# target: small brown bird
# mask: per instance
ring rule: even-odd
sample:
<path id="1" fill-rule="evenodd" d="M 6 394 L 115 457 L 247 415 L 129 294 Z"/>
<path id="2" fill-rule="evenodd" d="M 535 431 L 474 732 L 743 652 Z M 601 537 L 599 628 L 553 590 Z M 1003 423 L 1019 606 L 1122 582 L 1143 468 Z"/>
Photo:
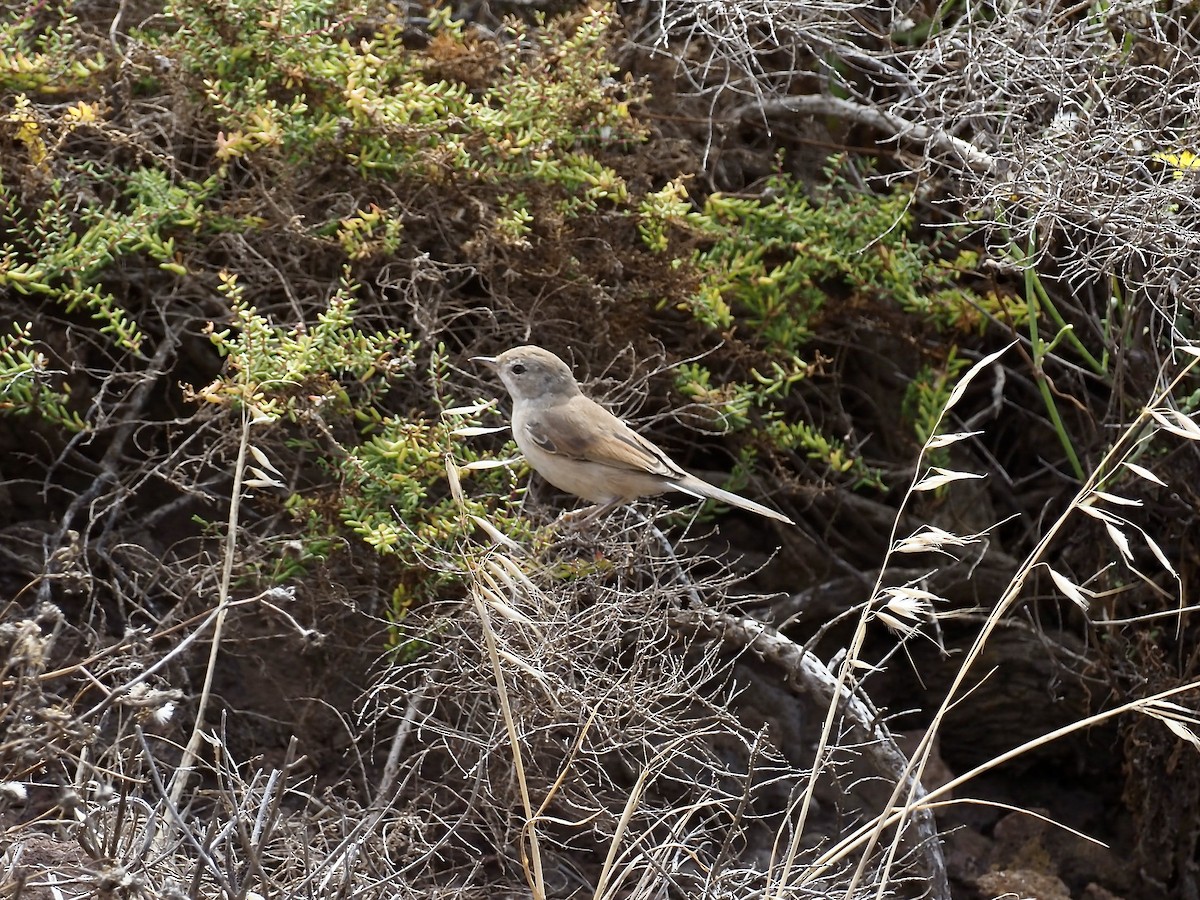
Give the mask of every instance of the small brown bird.
<path id="1" fill-rule="evenodd" d="M 619 418 L 583 394 L 569 367 L 554 354 L 535 346 L 519 346 L 494 357 L 474 357 L 498 372 L 513 401 L 512 430 L 517 444 L 534 470 L 559 489 L 607 506 L 673 490 L 701 499 L 711 499 L 793 525 L 792 519 L 752 501 L 716 487 L 686 472 L 654 444 L 637 434 Z"/>

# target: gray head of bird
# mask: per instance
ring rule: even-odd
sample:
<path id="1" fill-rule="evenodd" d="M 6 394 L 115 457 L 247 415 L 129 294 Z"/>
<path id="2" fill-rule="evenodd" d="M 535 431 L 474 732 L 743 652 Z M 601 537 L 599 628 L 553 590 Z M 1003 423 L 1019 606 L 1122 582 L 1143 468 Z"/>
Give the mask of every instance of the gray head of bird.
<path id="1" fill-rule="evenodd" d="M 528 345 L 512 348 L 495 357 L 473 357 L 473 361 L 481 362 L 497 371 L 502 381 L 514 400 L 555 399 L 567 399 L 581 392 L 569 367 L 555 354 L 536 346 Z"/>

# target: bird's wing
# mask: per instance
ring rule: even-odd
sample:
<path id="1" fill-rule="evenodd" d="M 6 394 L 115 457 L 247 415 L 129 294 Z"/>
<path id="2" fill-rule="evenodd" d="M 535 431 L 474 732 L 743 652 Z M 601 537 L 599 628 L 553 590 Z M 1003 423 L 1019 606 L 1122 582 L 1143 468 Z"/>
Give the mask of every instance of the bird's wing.
<path id="1" fill-rule="evenodd" d="M 524 424 L 525 432 L 542 450 L 569 458 L 591 462 L 616 468 L 676 479 L 683 478 L 687 474 L 655 445 L 636 433 L 617 417 L 589 398 L 577 395 L 566 402 L 549 406 L 528 417 Z"/>

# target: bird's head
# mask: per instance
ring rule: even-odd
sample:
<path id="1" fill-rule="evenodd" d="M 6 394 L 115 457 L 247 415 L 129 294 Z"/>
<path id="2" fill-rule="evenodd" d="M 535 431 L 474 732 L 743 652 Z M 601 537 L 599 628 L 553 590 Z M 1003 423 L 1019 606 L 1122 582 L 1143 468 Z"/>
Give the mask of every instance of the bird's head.
<path id="1" fill-rule="evenodd" d="M 581 392 L 569 367 L 556 355 L 539 347 L 528 345 L 510 349 L 495 357 L 473 357 L 474 361 L 482 362 L 495 370 L 514 400 L 557 399 L 567 399 Z"/>

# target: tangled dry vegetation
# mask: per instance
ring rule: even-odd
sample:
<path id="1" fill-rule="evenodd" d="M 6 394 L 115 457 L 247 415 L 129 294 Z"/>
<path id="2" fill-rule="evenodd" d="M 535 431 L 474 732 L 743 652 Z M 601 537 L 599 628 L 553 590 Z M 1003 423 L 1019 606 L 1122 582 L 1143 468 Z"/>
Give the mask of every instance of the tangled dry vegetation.
<path id="1" fill-rule="evenodd" d="M 1194 898 L 1200 795 L 1193 577 L 1200 390 L 1195 366 L 1199 13 L 1194 4 L 873 4 L 824 0 L 646 0 L 624 3 L 378 3 L 365 0 L 0 4 L 0 592 L 0 897 L 928 897 Z M 556 519 L 564 503 L 511 457 L 497 385 L 467 359 L 532 340 L 568 357 L 591 389 L 694 470 L 789 513 L 796 530 L 674 501 L 637 504 L 579 531 Z"/>

